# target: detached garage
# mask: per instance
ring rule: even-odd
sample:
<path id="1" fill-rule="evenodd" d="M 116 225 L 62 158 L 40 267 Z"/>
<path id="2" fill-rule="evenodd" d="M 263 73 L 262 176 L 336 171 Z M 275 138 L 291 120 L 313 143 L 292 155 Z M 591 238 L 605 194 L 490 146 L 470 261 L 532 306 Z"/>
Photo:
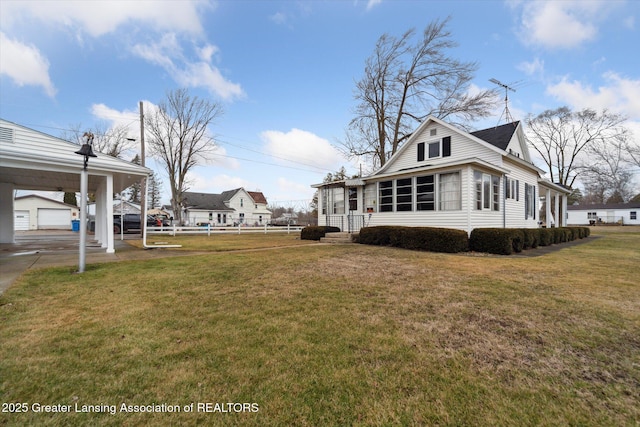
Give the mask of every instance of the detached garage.
<path id="1" fill-rule="evenodd" d="M 79 208 L 74 206 L 36 195 L 29 195 L 27 196 L 17 197 L 14 201 L 14 206 L 15 230 L 36 230 L 51 229 L 72 230 L 72 220 L 79 220 Z"/>

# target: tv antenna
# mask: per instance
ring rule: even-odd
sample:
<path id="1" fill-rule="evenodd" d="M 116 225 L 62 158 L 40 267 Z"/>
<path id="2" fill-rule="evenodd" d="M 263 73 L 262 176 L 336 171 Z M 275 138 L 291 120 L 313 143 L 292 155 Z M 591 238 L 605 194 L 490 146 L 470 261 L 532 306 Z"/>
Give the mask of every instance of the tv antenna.
<path id="1" fill-rule="evenodd" d="M 515 89 L 506 84 L 505 84 L 494 78 L 490 78 L 489 81 L 505 89 L 505 108 L 498 121 L 498 124 L 503 115 L 505 116 L 506 123 L 510 123 L 515 122 L 509 110 L 508 103 L 508 92 L 511 91 L 515 92 Z"/>

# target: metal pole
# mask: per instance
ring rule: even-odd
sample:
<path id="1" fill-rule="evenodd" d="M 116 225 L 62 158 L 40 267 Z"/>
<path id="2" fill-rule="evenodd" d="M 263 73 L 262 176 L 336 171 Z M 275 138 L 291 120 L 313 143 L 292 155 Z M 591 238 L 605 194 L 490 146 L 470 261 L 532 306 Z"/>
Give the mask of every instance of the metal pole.
<path id="1" fill-rule="evenodd" d="M 80 221 L 80 230 L 79 228 L 80 235 L 79 258 L 79 266 L 78 273 L 82 273 L 85 271 L 86 259 L 86 226 L 87 215 L 86 208 L 87 210 L 88 174 L 86 166 L 86 160 L 85 162 L 85 166 L 81 172 L 81 198 Z"/>

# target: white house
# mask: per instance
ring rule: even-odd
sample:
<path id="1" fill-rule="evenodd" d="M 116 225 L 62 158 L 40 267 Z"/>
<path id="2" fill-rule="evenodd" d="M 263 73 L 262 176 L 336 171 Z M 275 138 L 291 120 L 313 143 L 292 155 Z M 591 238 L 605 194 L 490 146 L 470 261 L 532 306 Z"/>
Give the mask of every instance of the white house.
<path id="1" fill-rule="evenodd" d="M 570 225 L 589 225 L 608 224 L 631 225 L 640 225 L 640 202 L 632 202 L 630 203 L 608 204 L 574 205 L 568 206 L 568 216 L 567 223 Z"/>
<path id="2" fill-rule="evenodd" d="M 397 152 L 377 171 L 370 176 L 314 185 L 319 191 L 318 224 L 336 226 L 345 231 L 358 231 L 361 227 L 382 225 L 425 226 L 460 229 L 470 232 L 477 227 L 534 228 L 539 226 L 540 195 L 547 200 L 547 226 L 551 227 L 551 217 L 563 218 L 559 212 L 566 212 L 566 196 L 570 193 L 567 189 L 542 178 L 544 171 L 532 164 L 520 121 L 474 132 L 468 133 L 434 117 L 428 117 Z M 555 198 L 555 215 L 551 214 L 551 198 Z"/>
<path id="3" fill-rule="evenodd" d="M 15 244 L 14 229 L 14 190 L 31 190 L 80 192 L 80 177 L 84 161 L 83 157 L 75 153 L 80 146 L 55 137 L 5 120 L 0 119 L 0 225 L 0 243 Z M 118 193 L 151 173 L 150 169 L 101 153 L 96 153 L 97 157 L 88 161 L 88 192 L 96 195 L 96 207 L 95 238 L 108 253 L 115 253 L 113 233 L 113 194 Z"/>
<path id="4" fill-rule="evenodd" d="M 37 195 L 27 195 L 14 198 L 14 230 L 19 231 L 46 229 L 55 229 L 72 230 L 72 220 L 79 220 L 79 214 L 80 210 L 78 207 Z"/>
<path id="5" fill-rule="evenodd" d="M 208 224 L 219 226 L 236 225 L 240 224 L 254 226 L 265 225 L 271 221 L 271 212 L 267 208 L 267 201 L 262 192 L 248 192 L 243 187 L 218 194 L 189 192 L 184 193 L 184 203 L 185 217 L 190 225 L 203 224 Z"/>

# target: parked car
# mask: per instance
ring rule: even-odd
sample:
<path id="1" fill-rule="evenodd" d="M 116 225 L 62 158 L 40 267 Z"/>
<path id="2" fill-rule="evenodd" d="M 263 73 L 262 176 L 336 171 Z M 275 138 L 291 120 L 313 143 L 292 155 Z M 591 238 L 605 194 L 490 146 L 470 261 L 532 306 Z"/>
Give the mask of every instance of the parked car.
<path id="1" fill-rule="evenodd" d="M 141 223 L 139 214 L 124 214 L 122 219 L 120 215 L 114 215 L 114 233 L 118 234 L 121 233 L 121 228 L 124 233 L 135 232 L 141 232 Z M 152 227 L 157 226 L 157 220 L 152 216 L 147 215 L 147 226 Z"/>

